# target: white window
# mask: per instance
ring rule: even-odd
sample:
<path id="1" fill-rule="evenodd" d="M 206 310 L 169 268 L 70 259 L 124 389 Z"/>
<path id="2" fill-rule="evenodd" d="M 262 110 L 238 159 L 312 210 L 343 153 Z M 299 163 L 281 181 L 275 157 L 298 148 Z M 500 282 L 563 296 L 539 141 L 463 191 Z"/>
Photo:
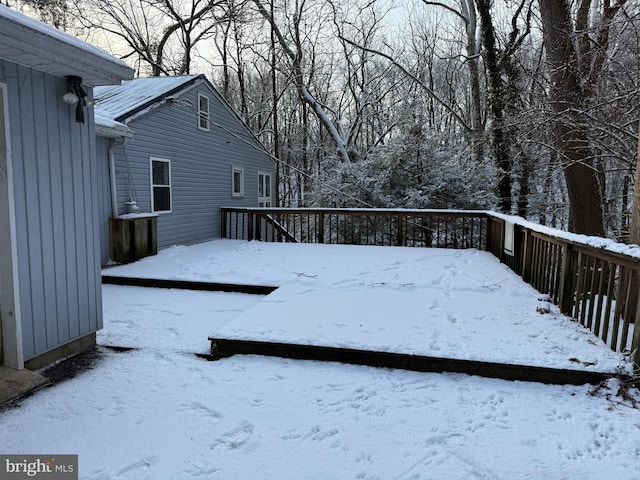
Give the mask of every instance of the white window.
<path id="1" fill-rule="evenodd" d="M 209 99 L 206 95 L 198 94 L 198 129 L 209 131 Z"/>
<path id="2" fill-rule="evenodd" d="M 260 172 L 258 174 L 258 207 L 272 207 L 271 188 L 271 174 Z"/>
<path id="3" fill-rule="evenodd" d="M 170 161 L 162 159 L 150 158 L 151 168 L 151 212 L 171 212 L 172 208 L 171 181 Z"/>
<path id="4" fill-rule="evenodd" d="M 232 166 L 232 196 L 236 197 L 240 197 L 244 196 L 244 169 L 240 167 Z"/>

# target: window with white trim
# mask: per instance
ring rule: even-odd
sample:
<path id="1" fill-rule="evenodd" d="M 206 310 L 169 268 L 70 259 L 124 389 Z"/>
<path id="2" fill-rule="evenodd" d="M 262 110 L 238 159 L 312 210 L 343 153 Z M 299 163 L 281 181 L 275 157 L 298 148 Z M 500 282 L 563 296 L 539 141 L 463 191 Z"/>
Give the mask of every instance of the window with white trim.
<path id="1" fill-rule="evenodd" d="M 244 196 L 244 170 L 242 167 L 232 166 L 232 197 L 240 197 Z"/>
<path id="2" fill-rule="evenodd" d="M 198 129 L 209 131 L 209 97 L 198 93 Z"/>
<path id="3" fill-rule="evenodd" d="M 171 181 L 171 175 L 170 160 L 150 158 L 151 180 L 151 212 L 171 212 L 172 208 Z"/>
<path id="4" fill-rule="evenodd" d="M 258 207 L 272 207 L 271 182 L 271 174 L 262 172 L 258 172 Z"/>

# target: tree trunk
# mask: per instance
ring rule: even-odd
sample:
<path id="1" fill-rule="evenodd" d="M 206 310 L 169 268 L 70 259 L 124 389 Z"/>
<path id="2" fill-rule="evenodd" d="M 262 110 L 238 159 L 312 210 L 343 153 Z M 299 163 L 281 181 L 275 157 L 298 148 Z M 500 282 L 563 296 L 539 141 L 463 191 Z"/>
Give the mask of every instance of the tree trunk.
<path id="1" fill-rule="evenodd" d="M 596 171 L 592 164 L 586 129 L 580 123 L 578 117 L 586 99 L 582 90 L 579 73 L 579 53 L 573 41 L 570 7 L 565 0 L 539 0 L 540 10 L 543 28 L 543 37 L 550 74 L 551 89 L 549 95 L 554 116 L 553 132 L 556 149 L 560 155 L 560 160 L 565 166 L 564 173 L 569 201 L 569 230 L 585 234 L 603 236 L 604 230 L 601 195 Z"/>
<path id="2" fill-rule="evenodd" d="M 502 78 L 502 72 L 499 64 L 495 33 L 490 12 L 491 0 L 476 0 L 481 22 L 481 31 L 485 52 L 484 58 L 488 75 L 489 93 L 489 107 L 493 119 L 492 132 L 492 148 L 498 176 L 495 191 L 499 204 L 500 211 L 504 213 L 511 213 L 512 207 L 512 188 L 511 175 L 512 164 L 509 149 L 504 137 L 504 84 Z"/>
<path id="3" fill-rule="evenodd" d="M 470 100 L 470 122 L 471 130 L 470 141 L 474 159 L 478 164 L 484 161 L 484 125 L 482 117 L 482 105 L 480 81 L 479 55 L 480 51 L 476 41 L 477 27 L 476 10 L 475 12 L 474 0 L 460 0 L 461 12 L 466 25 L 466 50 L 467 58 L 466 63 L 469 76 Z M 429 87 L 434 90 L 432 85 Z"/>
<path id="4" fill-rule="evenodd" d="M 640 132 L 639 130 L 638 139 L 638 147 L 634 183 L 633 187 L 632 208 L 630 235 L 630 243 L 640 245 L 640 167 Z"/>
<path id="5" fill-rule="evenodd" d="M 531 192 L 530 187 L 530 179 L 532 171 L 532 160 L 523 152 L 521 152 L 519 168 L 517 172 L 518 176 L 519 191 L 517 203 L 517 215 L 527 219 L 529 208 L 529 196 Z"/>
<path id="6" fill-rule="evenodd" d="M 270 32 L 271 64 L 271 86 L 272 106 L 273 138 L 273 154 L 276 160 L 276 173 L 274 193 L 275 198 L 274 207 L 281 207 L 280 194 L 280 180 L 281 174 L 280 163 L 280 144 L 279 123 L 278 110 L 279 106 L 278 102 L 277 79 L 277 65 L 276 44 L 275 33 L 272 26 Z M 274 3 L 272 0 L 270 7 L 272 18 L 274 15 Z"/>

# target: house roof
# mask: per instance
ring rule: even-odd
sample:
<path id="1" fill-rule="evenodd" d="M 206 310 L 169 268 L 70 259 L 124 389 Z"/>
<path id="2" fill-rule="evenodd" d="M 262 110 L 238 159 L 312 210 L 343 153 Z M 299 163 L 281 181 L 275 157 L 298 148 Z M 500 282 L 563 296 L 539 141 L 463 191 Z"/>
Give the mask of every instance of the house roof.
<path id="1" fill-rule="evenodd" d="M 0 58 L 57 76 L 75 75 L 81 77 L 86 85 L 92 86 L 113 84 L 133 77 L 134 71 L 122 61 L 110 55 L 102 50 L 57 29 L 0 5 Z"/>
<path id="2" fill-rule="evenodd" d="M 119 85 L 101 86 L 94 89 L 96 132 L 102 136 L 122 136 L 123 128 L 130 134 L 134 134 L 124 124 L 162 105 L 182 93 L 185 89 L 201 82 L 207 85 L 220 101 L 223 106 L 236 118 L 239 124 L 243 126 L 245 131 L 255 142 L 255 146 L 273 161 L 274 159 L 251 130 L 237 113 L 219 93 L 203 74 L 166 77 L 153 77 L 139 78 L 123 82 Z M 114 121 L 118 125 L 116 130 L 112 129 Z"/>
<path id="3" fill-rule="evenodd" d="M 124 82 L 119 85 L 102 86 L 94 89 L 95 109 L 96 116 L 120 122 L 146 109 L 199 80 L 205 80 L 204 75 L 187 75 L 185 76 L 139 78 Z"/>

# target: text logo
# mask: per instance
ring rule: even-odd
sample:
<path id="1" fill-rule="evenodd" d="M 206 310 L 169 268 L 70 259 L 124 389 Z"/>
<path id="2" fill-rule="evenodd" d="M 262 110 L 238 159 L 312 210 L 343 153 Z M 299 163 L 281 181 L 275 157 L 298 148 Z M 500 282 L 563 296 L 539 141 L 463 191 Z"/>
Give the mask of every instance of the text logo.
<path id="1" fill-rule="evenodd" d="M 0 480 L 46 479 L 49 480 L 78 480 L 78 455 L 4 455 L 0 454 Z"/>

